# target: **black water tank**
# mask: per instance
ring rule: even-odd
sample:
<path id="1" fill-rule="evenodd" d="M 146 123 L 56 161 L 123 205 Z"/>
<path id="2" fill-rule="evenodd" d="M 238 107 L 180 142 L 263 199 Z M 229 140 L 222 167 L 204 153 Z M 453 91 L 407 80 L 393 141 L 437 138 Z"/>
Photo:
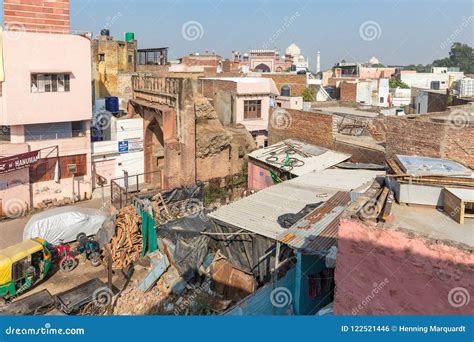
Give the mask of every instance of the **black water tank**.
<path id="1" fill-rule="evenodd" d="M 103 36 L 108 36 L 106 37 L 110 36 L 110 30 L 108 29 L 103 29 L 100 31 L 100 35 Z"/>
<path id="2" fill-rule="evenodd" d="M 281 89 L 281 96 L 285 96 L 290 97 L 291 95 L 291 91 L 289 86 L 288 85 L 284 85 Z"/>

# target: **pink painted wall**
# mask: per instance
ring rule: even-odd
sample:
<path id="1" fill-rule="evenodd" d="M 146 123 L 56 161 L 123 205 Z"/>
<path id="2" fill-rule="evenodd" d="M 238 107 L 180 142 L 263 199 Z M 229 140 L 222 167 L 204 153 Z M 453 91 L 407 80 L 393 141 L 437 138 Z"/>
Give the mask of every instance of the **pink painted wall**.
<path id="1" fill-rule="evenodd" d="M 5 80 L 2 84 L 3 95 L 0 104 L 0 125 L 11 125 L 11 144 L 5 146 L 24 145 L 30 151 L 58 145 L 59 156 L 87 154 L 87 175 L 76 178 L 73 185 L 72 178 L 61 179 L 59 183 L 52 181 L 31 184 L 0 190 L 0 198 L 14 198 L 28 201 L 28 206 L 35 206 L 40 202 L 47 199 L 60 199 L 73 196 L 73 191 L 83 199 L 91 196 L 91 173 L 90 122 L 92 115 L 91 62 L 91 54 L 90 39 L 77 35 L 22 32 L 15 36 L 3 34 L 3 48 Z M 24 128 L 25 124 L 63 122 L 86 121 L 86 136 L 66 139 L 34 141 L 25 141 Z M 70 92 L 31 93 L 31 73 L 70 73 Z M 24 182 L 29 182 L 28 170 L 19 171 Z M 1 180 L 17 176 L 17 172 L 1 176 Z M 48 156 L 44 152 L 40 157 L 55 157 L 56 153 Z M 19 153 L 10 151 L 8 155 Z"/>
<path id="2" fill-rule="evenodd" d="M 29 170 L 27 168 L 3 174 L 0 174 L 0 211 L 5 215 L 15 215 L 17 208 L 21 211 L 29 209 L 31 205 L 29 186 Z M 28 152 L 29 148 L 27 144 L 0 144 L 0 158 L 9 156 L 14 154 L 18 154 Z"/>
<path id="3" fill-rule="evenodd" d="M 362 79 L 375 79 L 386 78 L 390 78 L 391 75 L 395 73 L 395 68 L 384 68 L 360 67 L 359 70 L 359 78 Z"/>
<path id="4" fill-rule="evenodd" d="M 22 32 L 18 35 L 12 35 L 4 34 L 3 47 L 5 81 L 2 85 L 3 91 L 3 98 L 0 110 L 0 124 L 7 125 L 17 125 L 38 123 L 89 120 L 91 116 L 92 93 L 91 88 L 91 56 L 90 39 L 77 35 Z M 70 92 L 31 93 L 31 74 L 35 72 L 45 73 L 52 72 L 71 72 Z"/>
<path id="5" fill-rule="evenodd" d="M 248 161 L 248 188 L 251 190 L 261 190 L 274 185 L 269 171 L 262 168 Z"/>
<path id="6" fill-rule="evenodd" d="M 335 279 L 336 283 L 335 315 L 471 315 L 474 311 L 474 298 L 468 298 L 474 296 L 474 254 L 440 242 L 428 241 L 420 237 L 409 236 L 405 232 L 366 226 L 361 223 L 348 220 L 341 220 L 339 230 L 338 249 Z M 456 305 L 465 304 L 458 307 L 452 306 Z"/>

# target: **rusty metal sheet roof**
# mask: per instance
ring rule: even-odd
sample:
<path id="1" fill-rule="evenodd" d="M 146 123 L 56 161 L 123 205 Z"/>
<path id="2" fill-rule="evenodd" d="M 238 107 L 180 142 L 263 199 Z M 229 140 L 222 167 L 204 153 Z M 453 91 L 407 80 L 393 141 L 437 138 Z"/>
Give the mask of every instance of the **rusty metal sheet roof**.
<path id="1" fill-rule="evenodd" d="M 301 252 L 311 254 L 318 252 L 329 250 L 332 246 L 336 245 L 338 230 L 339 219 L 344 210 L 351 201 L 351 196 L 349 192 L 340 191 L 335 194 L 327 201 L 300 220 L 285 232 L 279 235 L 277 240 Z"/>

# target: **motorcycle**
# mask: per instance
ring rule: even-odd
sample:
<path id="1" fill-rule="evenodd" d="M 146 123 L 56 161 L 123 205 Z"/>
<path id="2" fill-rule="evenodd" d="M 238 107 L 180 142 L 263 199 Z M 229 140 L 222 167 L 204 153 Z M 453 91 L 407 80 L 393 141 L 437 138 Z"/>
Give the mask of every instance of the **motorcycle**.
<path id="1" fill-rule="evenodd" d="M 77 237 L 78 244 L 77 249 L 77 253 L 81 254 L 85 254 L 86 259 L 90 261 L 92 266 L 95 267 L 100 266 L 101 262 L 100 246 L 98 242 L 87 237 L 85 233 L 80 233 Z"/>
<path id="2" fill-rule="evenodd" d="M 72 252 L 69 244 L 65 243 L 61 240 L 59 245 L 56 246 L 56 250 L 58 262 L 59 269 L 64 272 L 70 272 L 76 268 L 78 264 L 78 261 Z"/>

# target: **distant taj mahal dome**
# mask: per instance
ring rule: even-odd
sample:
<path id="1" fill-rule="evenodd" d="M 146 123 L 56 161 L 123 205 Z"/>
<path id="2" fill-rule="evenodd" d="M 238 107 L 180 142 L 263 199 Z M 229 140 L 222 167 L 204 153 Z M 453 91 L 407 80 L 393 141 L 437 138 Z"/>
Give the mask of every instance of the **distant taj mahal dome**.
<path id="1" fill-rule="evenodd" d="M 301 49 L 294 43 L 293 43 L 287 47 L 286 52 L 287 55 L 290 55 L 294 57 L 299 57 L 300 54 L 301 56 Z"/>

